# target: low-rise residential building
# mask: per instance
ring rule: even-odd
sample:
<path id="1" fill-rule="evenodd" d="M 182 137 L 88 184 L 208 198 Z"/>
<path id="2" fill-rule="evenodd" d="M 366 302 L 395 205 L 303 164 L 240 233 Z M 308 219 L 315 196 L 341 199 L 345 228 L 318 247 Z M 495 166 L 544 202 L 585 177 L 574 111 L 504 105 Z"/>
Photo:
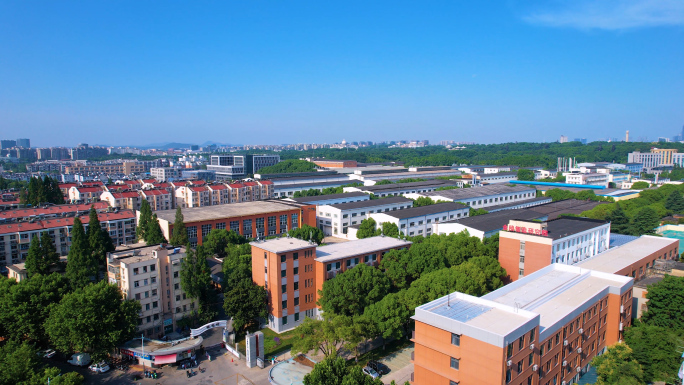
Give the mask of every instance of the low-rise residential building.
<path id="1" fill-rule="evenodd" d="M 438 223 L 452 220 L 456 220 L 468 217 L 470 208 L 463 204 L 448 202 L 419 207 L 414 207 L 401 210 L 370 214 L 370 218 L 374 219 L 378 227 L 387 222 L 395 224 L 401 233 L 407 236 L 415 236 L 419 235 L 428 236 L 432 235 L 434 228 Z"/>
<path id="2" fill-rule="evenodd" d="M 132 191 L 116 192 L 104 191 L 100 196 L 99 200 L 108 202 L 110 206 L 118 208 L 123 209 L 139 210 L 142 203 L 142 197 L 139 191 Z"/>
<path id="3" fill-rule="evenodd" d="M 189 240 L 192 247 L 202 243 L 203 238 L 213 229 L 222 229 L 231 230 L 248 238 L 263 238 L 270 235 L 277 235 L 285 233 L 290 229 L 301 227 L 305 224 L 316 227 L 316 209 L 314 205 L 307 205 L 277 200 L 265 200 L 261 201 L 236 203 L 225 205 L 207 206 L 183 209 L 184 221 Z M 175 219 L 175 210 L 164 210 L 156 212 L 164 237 L 168 240 L 172 233 Z"/>
<path id="4" fill-rule="evenodd" d="M 507 272 L 509 281 L 514 281 L 552 264 L 560 264 L 573 265 L 606 251 L 609 247 L 610 229 L 610 223 L 603 221 L 585 218 L 567 217 L 562 217 L 557 219 L 544 222 L 525 220 L 510 220 L 499 233 L 499 261 L 501 265 Z"/>
<path id="5" fill-rule="evenodd" d="M 580 172 L 570 172 L 564 174 L 567 184 L 587 185 L 608 187 L 610 174 L 607 173 L 591 172 L 584 173 Z"/>
<path id="6" fill-rule="evenodd" d="M 517 172 L 501 172 L 497 173 L 484 173 L 476 175 L 477 182 L 481 184 L 488 184 L 507 183 L 513 180 L 517 180 Z"/>
<path id="7" fill-rule="evenodd" d="M 184 208 L 212 206 L 212 193 L 207 186 L 201 186 L 189 185 L 180 187 L 175 191 L 176 201 L 176 205 Z"/>
<path id="8" fill-rule="evenodd" d="M 118 286 L 126 299 L 135 300 L 141 304 L 137 331 L 149 337 L 159 338 L 166 334 L 173 332 L 182 318 L 189 317 L 198 306 L 197 301 L 192 299 L 184 292 L 180 283 L 181 262 L 187 255 L 184 247 L 175 247 L 163 245 L 154 245 L 108 253 L 107 260 L 107 273 L 109 282 Z"/>
<path id="9" fill-rule="evenodd" d="M 146 199 L 150 205 L 152 211 L 169 210 L 175 208 L 175 200 L 173 196 L 167 189 L 161 188 L 154 188 L 152 189 L 144 189 L 139 192 L 143 199 Z"/>
<path id="10" fill-rule="evenodd" d="M 0 265 L 18 264 L 24 261 L 28 253 L 30 242 L 33 237 L 39 237 L 44 232 L 48 232 L 53 241 L 58 255 L 67 255 L 71 244 L 71 233 L 74 220 L 73 216 L 59 217 L 37 220 L 0 224 Z M 116 212 L 98 212 L 98 218 L 103 229 L 107 230 L 115 246 L 134 243 L 136 238 L 135 215 L 132 210 L 120 210 Z M 88 212 L 80 212 L 80 219 L 86 228 L 89 221 Z"/>
<path id="11" fill-rule="evenodd" d="M 319 206 L 317 208 L 318 227 L 322 229 L 325 235 L 330 235 L 338 237 L 346 237 L 347 231 L 349 226 L 358 225 L 372 213 L 387 212 L 405 209 L 413 206 L 413 201 L 403 197 L 388 197 L 390 198 L 345 203 Z"/>
<path id="12" fill-rule="evenodd" d="M 38 219 L 44 219 L 56 217 L 72 216 L 77 214 L 82 215 L 87 214 L 92 207 L 99 212 L 105 211 L 110 207 L 108 202 L 95 202 L 91 204 L 73 204 L 51 205 L 40 207 L 21 208 L 17 209 L 0 211 L 0 223 L 25 220 Z"/>
<path id="13" fill-rule="evenodd" d="M 607 347 L 622 340 L 625 328 L 630 325 L 632 316 L 632 278 L 595 271 L 573 266 L 553 264 L 488 294 L 480 298 L 456 292 L 415 308 L 414 357 L 413 385 L 545 384 L 569 384 L 577 382 L 582 375 L 587 372 L 594 357 L 604 352 Z"/>
<path id="14" fill-rule="evenodd" d="M 102 187 L 97 187 L 73 186 L 69 188 L 68 201 L 72 203 L 90 203 L 99 201 L 101 196 L 104 191 Z"/>
<path id="15" fill-rule="evenodd" d="M 463 203 L 477 209 L 482 208 L 487 209 L 488 207 L 527 201 L 534 199 L 536 196 L 536 189 L 532 187 L 522 186 L 511 186 L 496 184 L 485 186 L 477 186 L 469 188 L 438 191 L 417 194 L 406 194 L 405 196 L 409 198 L 416 199 L 420 197 L 428 197 L 435 201 L 442 201 Z"/>

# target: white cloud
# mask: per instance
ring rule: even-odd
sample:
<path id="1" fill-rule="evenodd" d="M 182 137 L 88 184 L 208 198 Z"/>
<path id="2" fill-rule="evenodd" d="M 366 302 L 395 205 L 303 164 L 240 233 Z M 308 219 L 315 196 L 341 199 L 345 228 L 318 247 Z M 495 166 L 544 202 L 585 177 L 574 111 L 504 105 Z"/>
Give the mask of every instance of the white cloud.
<path id="1" fill-rule="evenodd" d="M 562 5 L 551 10 L 533 12 L 523 17 L 524 20 L 530 23 L 554 27 L 565 27 L 583 29 L 621 30 L 636 28 L 663 26 L 673 26 L 684 25 L 684 0 L 576 0 L 574 1 L 562 1 Z"/>

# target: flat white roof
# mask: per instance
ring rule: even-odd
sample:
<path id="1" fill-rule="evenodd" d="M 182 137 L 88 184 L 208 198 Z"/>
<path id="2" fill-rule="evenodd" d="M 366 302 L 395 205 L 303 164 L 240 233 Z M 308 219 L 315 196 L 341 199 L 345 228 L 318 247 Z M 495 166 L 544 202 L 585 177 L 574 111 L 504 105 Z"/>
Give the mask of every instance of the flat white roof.
<path id="1" fill-rule="evenodd" d="M 316 245 L 303 240 L 296 238 L 292 238 L 284 237 L 282 238 L 273 239 L 257 242 L 251 242 L 250 245 L 275 253 L 282 253 L 308 248 L 314 247 Z"/>
<path id="2" fill-rule="evenodd" d="M 575 265 L 584 268 L 609 273 L 615 273 L 641 260 L 646 256 L 657 252 L 662 249 L 670 246 L 679 241 L 675 239 L 645 235 L 622 245 L 608 250 L 591 258 L 585 260 Z"/>
<path id="3" fill-rule="evenodd" d="M 324 246 L 318 247 L 316 251 L 316 261 L 324 263 L 358 255 L 371 253 L 385 249 L 409 246 L 412 242 L 390 237 L 377 236 L 358 240 L 341 243 L 332 244 Z"/>
<path id="4" fill-rule="evenodd" d="M 633 285 L 631 278 L 560 264 L 552 264 L 532 274 L 479 298 L 456 292 L 416 308 L 414 319 L 454 333 L 463 334 L 502 347 L 513 341 L 536 325 L 540 327 L 540 341 L 581 313 L 583 304 L 592 304 L 599 298 L 609 293 L 621 294 Z"/>

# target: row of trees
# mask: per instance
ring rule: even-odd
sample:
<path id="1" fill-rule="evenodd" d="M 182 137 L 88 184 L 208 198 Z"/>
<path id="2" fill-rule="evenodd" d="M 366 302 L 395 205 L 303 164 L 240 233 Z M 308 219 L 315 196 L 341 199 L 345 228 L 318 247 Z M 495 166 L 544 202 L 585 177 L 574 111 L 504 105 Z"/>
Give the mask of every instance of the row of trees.
<path id="1" fill-rule="evenodd" d="M 140 215 L 136 232 L 138 239 L 144 240 L 149 245 L 168 243 L 162 232 L 157 215 L 152 213 L 151 207 L 149 203 L 146 199 L 143 199 L 141 204 Z M 176 222 L 178 222 L 178 215 L 181 215 L 180 219 L 182 220 L 182 214 L 180 206 L 178 205 L 176 215 Z M 185 243 L 171 243 L 175 245 L 187 245 L 187 233 L 185 236 Z M 183 225 L 181 230 L 179 227 L 178 231 L 185 230 L 184 225 Z"/>
<path id="2" fill-rule="evenodd" d="M 0 176 L 0 190 L 13 189 L 24 189 L 27 187 L 27 183 L 21 180 L 9 179 Z"/>
<path id="3" fill-rule="evenodd" d="M 667 184 L 655 189 L 641 191 L 638 198 L 613 203 L 597 205 L 594 209 L 583 212 L 581 215 L 590 218 L 611 221 L 611 232 L 632 235 L 652 234 L 663 218 L 669 215 L 684 213 L 684 199 L 682 193 L 684 186 Z"/>
<path id="4" fill-rule="evenodd" d="M 648 309 L 639 320 L 635 320 L 633 325 L 625 329 L 625 342 L 610 347 L 606 353 L 597 357 L 592 361 L 592 365 L 596 367 L 598 376 L 597 385 L 645 384 L 660 381 L 671 383 L 680 383 L 677 376 L 681 361 L 681 347 L 684 343 L 684 277 L 678 277 L 666 275 L 662 281 L 648 287 L 648 292 L 646 296 Z"/>
<path id="5" fill-rule="evenodd" d="M 20 194 L 20 202 L 23 204 L 29 204 L 33 206 L 37 206 L 43 203 L 64 204 L 64 197 L 59 187 L 59 183 L 57 180 L 46 175 L 43 179 L 36 177 L 32 177 L 29 182 L 27 188 L 22 190 Z"/>
<path id="6" fill-rule="evenodd" d="M 356 187 L 363 186 L 363 183 L 354 182 L 356 183 L 352 183 L 337 187 L 331 187 L 325 188 L 321 190 L 315 189 L 310 189 L 302 191 L 296 191 L 293 196 L 294 198 L 314 196 L 320 196 L 345 193 L 343 192 L 344 187 Z"/>
<path id="7" fill-rule="evenodd" d="M 308 161 L 297 159 L 288 159 L 278 163 L 276 165 L 264 167 L 259 170 L 259 174 L 274 174 L 291 173 L 312 172 L 316 171 L 317 167 L 314 163 Z"/>
<path id="8" fill-rule="evenodd" d="M 552 202 L 569 199 L 586 200 L 602 202 L 614 202 L 613 198 L 609 197 L 597 196 L 593 190 L 583 190 L 576 193 L 571 191 L 557 188 L 552 189 L 548 190 L 544 193 L 544 196 L 552 198 Z"/>
<path id="9" fill-rule="evenodd" d="M 459 234 L 435 235 L 425 238 L 421 236 L 411 238 L 413 244 L 409 249 L 389 251 L 383 256 L 378 269 L 362 263 L 323 283 L 319 304 L 324 314 L 324 320 L 306 319 L 296 330 L 298 338 L 293 343 L 292 353 L 307 352 L 315 349 L 328 357 L 334 357 L 342 350 L 355 351 L 358 357 L 358 348 L 368 341 L 379 337 L 384 340 L 401 338 L 409 334 L 411 318 L 415 307 L 454 291 L 459 291 L 479 296 L 502 286 L 501 278 L 506 274 L 495 258 L 498 247 L 498 239 L 489 239 L 484 243 L 464 232 Z"/>

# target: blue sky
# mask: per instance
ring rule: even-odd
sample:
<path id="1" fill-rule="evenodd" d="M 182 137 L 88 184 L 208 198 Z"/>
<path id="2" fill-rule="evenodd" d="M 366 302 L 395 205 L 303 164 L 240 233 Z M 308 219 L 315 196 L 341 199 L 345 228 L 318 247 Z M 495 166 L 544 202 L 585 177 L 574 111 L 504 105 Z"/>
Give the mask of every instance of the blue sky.
<path id="1" fill-rule="evenodd" d="M 628 129 L 632 138 L 671 136 L 681 131 L 684 121 L 684 0 L 419 1 L 122 1 L 4 1 L 0 2 L 0 138 L 30 137 L 35 146 L 90 144 L 130 145 L 162 142 L 281 143 L 408 139 L 455 140 L 485 143 L 512 141 L 556 141 L 561 134 L 592 139 L 622 137 Z"/>

